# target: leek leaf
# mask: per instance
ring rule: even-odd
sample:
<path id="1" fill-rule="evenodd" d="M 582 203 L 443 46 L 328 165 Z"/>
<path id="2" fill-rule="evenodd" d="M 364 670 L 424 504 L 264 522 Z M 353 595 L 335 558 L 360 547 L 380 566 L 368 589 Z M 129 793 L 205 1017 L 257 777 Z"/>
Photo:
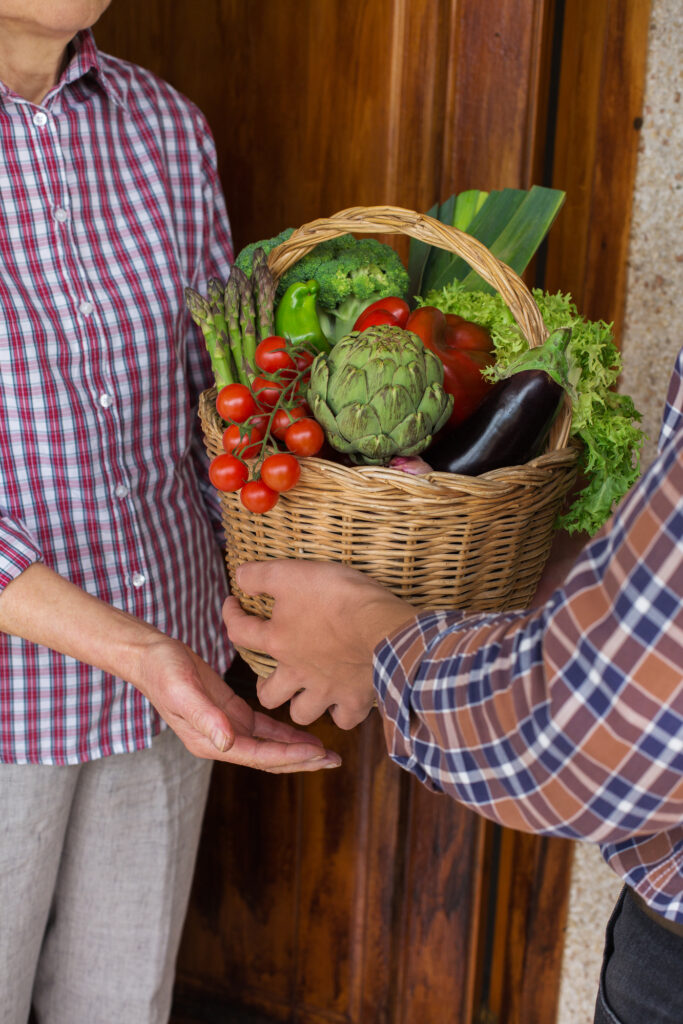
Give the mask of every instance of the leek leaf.
<path id="1" fill-rule="evenodd" d="M 455 210 L 452 222 L 453 226 L 463 231 L 467 231 L 473 218 L 485 201 L 489 193 L 481 190 L 472 189 L 461 192 L 457 195 L 455 203 Z"/>
<path id="2" fill-rule="evenodd" d="M 531 260 L 553 223 L 564 201 L 564 192 L 532 186 L 508 222 L 493 241 L 486 243 L 493 254 L 521 275 Z M 471 271 L 461 279 L 465 288 L 492 292 L 494 289 L 483 281 L 476 272 Z"/>
<path id="3" fill-rule="evenodd" d="M 421 294 L 421 286 L 425 266 L 430 250 L 430 245 L 417 239 L 411 238 L 410 243 L 408 260 L 409 288 L 409 297 L 415 297 Z M 439 219 L 439 203 L 435 203 L 425 214 L 430 217 Z"/>
<path id="4" fill-rule="evenodd" d="M 467 232 L 493 251 L 497 240 L 524 201 L 525 195 L 524 190 L 504 189 L 490 192 L 479 210 L 470 223 Z M 427 290 L 437 290 L 454 280 L 462 280 L 471 273 L 471 268 L 466 261 L 454 254 L 435 247 L 433 256 L 428 259 L 423 280 L 423 288 Z M 485 282 L 479 278 L 483 287 Z"/>
<path id="5" fill-rule="evenodd" d="M 428 215 L 466 231 L 487 246 L 492 253 L 521 275 L 548 232 L 564 201 L 565 192 L 534 185 L 530 190 L 506 189 L 490 191 L 467 190 L 429 209 Z M 434 246 L 411 239 L 409 254 L 410 295 L 423 296 L 430 291 L 440 289 L 454 281 L 462 281 L 467 290 L 494 291 L 465 261 L 456 255 Z"/>

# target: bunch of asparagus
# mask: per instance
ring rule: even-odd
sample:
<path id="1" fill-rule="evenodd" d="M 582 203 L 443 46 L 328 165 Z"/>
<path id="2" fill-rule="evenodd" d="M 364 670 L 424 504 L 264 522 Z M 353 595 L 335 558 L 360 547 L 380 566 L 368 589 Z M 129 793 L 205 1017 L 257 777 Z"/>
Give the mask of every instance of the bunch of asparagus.
<path id="1" fill-rule="evenodd" d="M 210 278 L 207 284 L 207 293 L 205 297 L 190 287 L 185 288 L 186 302 L 195 323 L 201 328 L 210 357 L 216 386 L 219 390 L 227 384 L 238 382 L 249 386 L 257 372 L 254 362 L 255 349 L 260 341 L 274 334 L 274 313 L 276 282 L 267 264 L 267 258 L 262 248 L 255 248 L 253 255 L 252 272 L 249 278 L 238 266 L 234 266 L 225 285 L 217 278 Z"/>

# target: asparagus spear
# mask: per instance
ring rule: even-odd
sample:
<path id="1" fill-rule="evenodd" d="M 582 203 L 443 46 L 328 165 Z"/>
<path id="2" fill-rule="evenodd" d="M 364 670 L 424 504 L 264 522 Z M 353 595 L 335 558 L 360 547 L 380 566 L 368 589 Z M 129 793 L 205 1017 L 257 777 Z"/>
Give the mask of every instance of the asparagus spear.
<path id="1" fill-rule="evenodd" d="M 217 324 L 216 315 L 209 300 L 190 287 L 185 287 L 185 294 L 186 303 L 193 320 L 201 328 L 210 358 L 216 385 L 219 390 L 224 386 L 235 381 L 235 376 L 227 344 L 227 339 L 225 331 L 220 322 L 220 315 Z"/>
<path id="2" fill-rule="evenodd" d="M 224 305 L 228 343 L 236 369 L 237 377 L 240 382 L 249 386 L 250 380 L 250 374 L 245 366 L 244 359 L 242 329 L 240 321 L 241 299 L 240 289 L 238 281 L 238 268 L 234 267 L 224 289 Z"/>
<path id="3" fill-rule="evenodd" d="M 252 281 L 256 313 L 256 324 L 258 340 L 262 340 L 274 334 L 274 304 L 277 285 L 268 265 L 265 250 L 261 247 L 257 247 L 253 252 L 251 281 Z"/>
<path id="4" fill-rule="evenodd" d="M 252 287 L 252 283 L 241 269 L 233 265 L 230 280 L 234 282 L 239 295 L 239 322 L 242 345 L 242 364 L 245 372 L 250 377 L 255 374 L 255 364 L 254 359 L 257 342 L 255 321 L 256 317 Z"/>
<path id="5" fill-rule="evenodd" d="M 218 278 L 213 277 L 207 281 L 207 297 L 213 317 L 214 324 L 221 340 L 223 350 L 230 362 L 233 381 L 242 380 L 233 356 L 228 334 L 228 327 L 226 319 L 224 299 L 225 287 Z"/>
<path id="6" fill-rule="evenodd" d="M 225 317 L 224 302 L 224 286 L 218 278 L 212 277 L 207 281 L 207 300 L 210 306 L 213 317 L 217 330 L 227 332 Z"/>

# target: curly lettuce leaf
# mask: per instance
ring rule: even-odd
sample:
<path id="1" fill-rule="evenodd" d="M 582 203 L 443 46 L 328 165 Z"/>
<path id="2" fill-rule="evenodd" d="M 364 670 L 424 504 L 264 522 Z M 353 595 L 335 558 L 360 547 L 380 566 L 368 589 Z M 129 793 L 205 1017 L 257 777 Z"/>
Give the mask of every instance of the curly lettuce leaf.
<path id="1" fill-rule="evenodd" d="M 638 424 L 642 418 L 630 397 L 614 390 L 621 368 L 621 356 L 613 341 L 612 326 L 602 321 L 588 321 L 580 315 L 570 295 L 559 292 L 552 294 L 534 288 L 533 295 L 549 332 L 571 327 L 566 353 L 569 369 L 567 388 L 572 399 L 571 435 L 581 442 L 579 471 L 585 485 L 577 492 L 557 525 L 571 533 L 585 531 L 592 535 L 607 521 L 615 506 L 640 475 L 640 451 L 644 436 Z M 464 290 L 457 281 L 418 300 L 420 305 L 433 305 L 447 313 L 455 313 L 489 328 L 496 353 L 496 363 L 489 376 L 499 377 L 513 371 L 530 347 L 500 295 Z"/>

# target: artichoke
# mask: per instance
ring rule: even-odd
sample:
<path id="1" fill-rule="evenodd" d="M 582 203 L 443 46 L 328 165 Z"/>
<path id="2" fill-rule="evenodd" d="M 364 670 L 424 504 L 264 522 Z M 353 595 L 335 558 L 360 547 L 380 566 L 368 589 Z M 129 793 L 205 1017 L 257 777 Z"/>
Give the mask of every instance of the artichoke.
<path id="1" fill-rule="evenodd" d="M 434 435 L 447 420 L 454 400 L 443 388 L 444 373 L 443 365 L 437 356 L 425 347 L 418 336 L 395 325 L 382 325 L 347 335 L 336 343 L 330 352 L 318 354 L 312 364 L 307 399 L 315 417 L 323 428 L 331 446 L 350 455 L 354 462 L 378 465 L 387 463 L 394 455 L 415 455 L 427 448 Z"/>

